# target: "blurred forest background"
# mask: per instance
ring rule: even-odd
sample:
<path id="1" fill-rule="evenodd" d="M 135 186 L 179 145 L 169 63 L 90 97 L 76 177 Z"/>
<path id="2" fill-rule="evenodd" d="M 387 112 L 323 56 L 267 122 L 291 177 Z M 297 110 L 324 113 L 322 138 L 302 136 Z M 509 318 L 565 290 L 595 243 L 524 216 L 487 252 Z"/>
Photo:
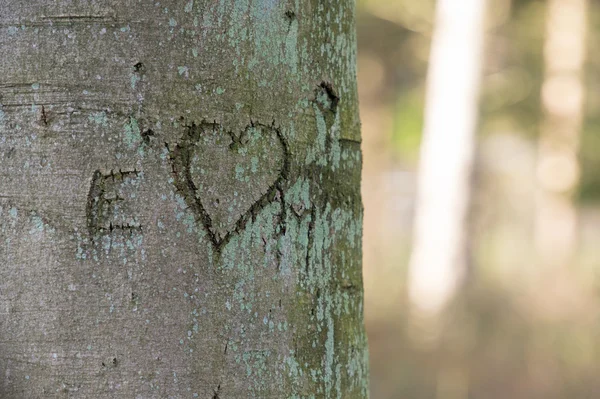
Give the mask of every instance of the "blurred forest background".
<path id="1" fill-rule="evenodd" d="M 414 328 L 415 316 L 408 298 L 408 280 L 417 192 L 419 152 L 424 123 L 427 77 L 431 41 L 435 27 L 435 0 L 358 0 L 359 80 L 364 158 L 362 191 L 365 208 L 364 254 L 365 306 L 371 361 L 371 390 L 373 399 L 600 398 L 600 224 L 600 55 L 595 49 L 600 40 L 600 0 L 489 0 L 486 12 L 482 75 L 467 228 L 467 271 L 446 309 L 435 340 L 424 340 Z M 570 73 L 565 79 L 551 75 L 564 67 Z M 584 12 L 584 21 L 578 20 L 577 12 Z"/>

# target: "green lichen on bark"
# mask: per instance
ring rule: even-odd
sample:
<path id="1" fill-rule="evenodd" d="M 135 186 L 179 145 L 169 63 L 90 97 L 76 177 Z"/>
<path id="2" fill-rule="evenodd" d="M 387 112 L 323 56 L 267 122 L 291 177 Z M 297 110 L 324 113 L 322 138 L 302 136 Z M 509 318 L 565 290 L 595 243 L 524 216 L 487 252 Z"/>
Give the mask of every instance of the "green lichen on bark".
<path id="1" fill-rule="evenodd" d="M 0 65 L 6 84 L 0 87 L 0 152 L 3 174 L 0 196 L 0 256 L 8 283 L 0 293 L 0 304 L 9 310 L 0 325 L 0 369 L 8 376 L 0 397 L 190 397 L 367 398 L 368 371 L 362 306 L 361 247 L 362 207 L 359 192 L 361 159 L 355 71 L 356 53 L 353 1 L 279 0 L 246 0 L 76 3 L 59 1 L 49 5 L 14 1 L 0 5 L 0 38 L 7 53 Z M 198 144 L 208 132 L 200 126 L 218 127 L 220 133 L 205 143 L 215 151 Z M 206 211 L 208 199 L 225 204 Z M 244 133 L 257 140 L 243 143 Z M 181 180 L 186 167 L 192 178 Z"/>

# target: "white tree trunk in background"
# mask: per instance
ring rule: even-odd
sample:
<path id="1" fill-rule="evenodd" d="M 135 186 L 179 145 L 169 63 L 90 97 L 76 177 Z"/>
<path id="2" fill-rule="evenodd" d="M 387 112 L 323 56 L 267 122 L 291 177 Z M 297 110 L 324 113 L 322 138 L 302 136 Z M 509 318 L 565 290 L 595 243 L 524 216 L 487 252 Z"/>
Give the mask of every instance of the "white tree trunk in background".
<path id="1" fill-rule="evenodd" d="M 409 299 L 419 315 L 436 317 L 452 297 L 466 269 L 467 218 L 471 192 L 470 183 L 474 154 L 480 80 L 484 39 L 484 0 L 438 0 L 437 11 L 430 60 L 425 117 L 425 124 L 418 178 L 418 191 L 413 250 L 409 268 Z"/>
<path id="2" fill-rule="evenodd" d="M 573 196 L 579 184 L 580 178 L 580 168 L 578 160 L 578 154 L 584 107 L 584 88 L 583 75 L 586 47 L 586 20 L 587 0 L 549 0 L 547 10 L 546 39 L 544 51 L 545 59 L 545 77 L 542 89 L 542 102 L 544 117 L 541 127 L 538 154 L 538 190 L 536 224 L 536 247 L 541 264 L 549 267 L 566 266 L 572 262 L 577 242 L 577 212 L 573 202 Z"/>

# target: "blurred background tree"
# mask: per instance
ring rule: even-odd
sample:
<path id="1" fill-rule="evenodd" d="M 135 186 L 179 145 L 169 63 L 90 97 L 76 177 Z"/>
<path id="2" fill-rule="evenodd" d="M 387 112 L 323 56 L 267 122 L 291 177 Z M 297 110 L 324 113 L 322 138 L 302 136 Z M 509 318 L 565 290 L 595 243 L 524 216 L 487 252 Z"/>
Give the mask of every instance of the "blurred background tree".
<path id="1" fill-rule="evenodd" d="M 412 247 L 408 273 L 408 298 L 412 309 L 410 322 L 414 327 L 414 339 L 428 345 L 436 342 L 445 309 L 463 283 L 468 270 L 469 255 L 468 250 L 468 217 L 472 194 L 471 179 L 473 172 L 476 134 L 478 119 L 486 4 L 486 0 L 437 0 L 427 79 L 424 125 L 417 176 L 416 206 Z"/>
<path id="2" fill-rule="evenodd" d="M 547 5 L 544 50 L 544 79 L 541 92 L 541 99 L 543 114 L 538 142 L 537 163 L 536 173 L 538 185 L 536 208 L 536 228 L 535 233 L 536 247 L 541 267 L 565 268 L 572 262 L 577 248 L 577 210 L 573 197 L 580 184 L 580 170 L 579 153 L 584 106 L 585 86 L 583 75 L 586 56 L 587 12 L 587 0 L 549 0 Z"/>
<path id="3" fill-rule="evenodd" d="M 600 15 L 599 1 L 547 0 L 491 0 L 487 11 L 484 62 L 472 188 L 473 196 L 468 225 L 470 272 L 466 282 L 452 302 L 438 344 L 425 349 L 409 335 L 407 280 L 416 205 L 417 169 L 424 116 L 426 78 L 434 23 L 435 0 L 358 0 L 359 80 L 364 153 L 363 192 L 365 207 L 365 274 L 367 328 L 370 340 L 373 399 L 402 398 L 468 399 L 524 398 L 566 398 L 600 397 L 600 384 L 595 376 L 600 352 L 600 298 L 597 247 L 600 237 L 600 126 L 600 58 L 595 52 Z M 558 240 L 571 248 L 558 273 L 543 265 L 545 247 L 538 244 L 545 220 L 540 201 L 541 184 L 538 171 L 544 160 L 544 139 L 560 126 L 553 122 L 552 105 L 572 110 L 566 116 L 572 142 L 566 147 L 579 172 L 563 197 L 573 209 L 573 241 Z M 549 91 L 555 63 L 566 61 L 582 95 L 570 104 L 572 86 Z M 572 43 L 567 52 L 549 53 L 550 40 L 566 40 Z M 567 171 L 561 167 L 548 175 L 557 179 Z M 571 21 L 566 28 L 559 19 Z"/>

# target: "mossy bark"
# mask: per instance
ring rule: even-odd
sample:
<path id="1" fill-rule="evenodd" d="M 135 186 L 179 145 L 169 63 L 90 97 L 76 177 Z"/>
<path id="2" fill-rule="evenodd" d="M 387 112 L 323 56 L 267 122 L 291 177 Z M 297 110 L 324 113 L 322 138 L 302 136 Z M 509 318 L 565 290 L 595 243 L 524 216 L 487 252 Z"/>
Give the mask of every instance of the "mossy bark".
<path id="1" fill-rule="evenodd" d="M 337 398 L 367 398 L 368 367 L 363 323 L 361 261 L 362 208 L 359 191 L 361 158 L 355 70 L 356 52 L 353 1 L 280 0 L 44 1 L 7 0 L 0 3 L 0 243 L 0 362 L 2 398 Z"/>

